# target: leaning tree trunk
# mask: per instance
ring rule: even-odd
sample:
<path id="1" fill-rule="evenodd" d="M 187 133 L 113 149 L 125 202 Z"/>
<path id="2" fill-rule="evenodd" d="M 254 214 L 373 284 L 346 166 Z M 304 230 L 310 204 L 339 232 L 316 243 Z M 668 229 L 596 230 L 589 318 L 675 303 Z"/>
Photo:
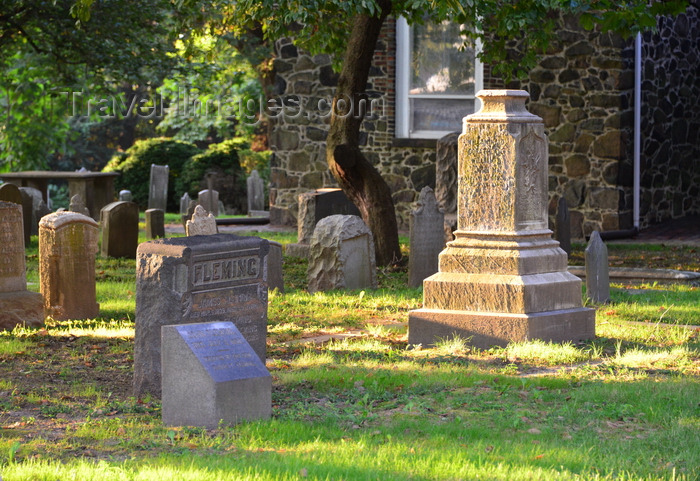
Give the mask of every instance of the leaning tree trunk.
<path id="1" fill-rule="evenodd" d="M 364 95 L 376 42 L 382 25 L 390 11 L 390 1 L 380 2 L 383 9 L 381 15 L 377 17 L 361 15 L 354 18 L 352 31 L 349 39 L 334 101 L 329 133 L 327 139 L 327 160 L 331 172 L 342 189 L 358 208 L 364 221 L 372 231 L 374 239 L 377 265 L 388 265 L 397 261 L 401 258 L 394 205 L 389 186 L 374 167 L 363 155 L 359 147 L 359 133 L 364 114 L 360 109 L 358 102 Z M 351 113 L 339 103 L 339 99 L 351 102 Z"/>

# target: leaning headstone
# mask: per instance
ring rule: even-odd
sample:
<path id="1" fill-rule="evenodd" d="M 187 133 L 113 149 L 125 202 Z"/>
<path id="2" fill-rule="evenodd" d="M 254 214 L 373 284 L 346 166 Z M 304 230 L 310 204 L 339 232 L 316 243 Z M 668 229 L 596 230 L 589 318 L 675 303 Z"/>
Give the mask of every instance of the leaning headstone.
<path id="1" fill-rule="evenodd" d="M 424 279 L 438 272 L 438 256 L 445 246 L 444 225 L 444 214 L 438 205 L 434 194 L 431 188 L 427 186 L 421 190 L 415 209 L 411 212 L 410 221 L 410 248 L 408 286 L 417 287 L 421 285 Z"/>
<path id="2" fill-rule="evenodd" d="M 321 219 L 333 215 L 361 215 L 356 206 L 350 201 L 342 190 L 338 188 L 325 188 L 301 194 L 298 198 L 298 235 L 297 243 L 291 243 L 286 245 L 286 254 L 293 257 L 309 257 L 310 242 L 317 224 Z"/>
<path id="3" fill-rule="evenodd" d="M 43 301 L 41 294 L 26 291 L 26 271 L 24 235 L 22 213 L 22 207 L 15 203 L 0 201 L 0 330 L 10 330 L 17 326 L 38 327 L 42 325 L 44 320 Z"/>
<path id="4" fill-rule="evenodd" d="M 521 90 L 479 91 L 478 98 L 482 100 L 482 110 L 463 119 L 463 134 L 459 138 L 459 167 L 458 227 L 453 240 L 439 256 L 439 272 L 423 281 L 423 308 L 409 313 L 408 343 L 427 347 L 442 339 L 460 337 L 481 348 L 535 339 L 550 341 L 576 341 L 595 337 L 595 310 L 582 307 L 581 281 L 567 271 L 567 256 L 547 228 L 548 178 L 548 146 L 542 118 L 528 112 L 524 105 L 530 94 Z"/>
<path id="5" fill-rule="evenodd" d="M 377 284 L 374 244 L 372 233 L 360 217 L 348 215 L 333 215 L 320 220 L 316 226 L 311 242 L 307 275 L 309 292 L 323 291 L 335 289 L 347 289 L 376 288 Z"/>
<path id="6" fill-rule="evenodd" d="M 96 300 L 95 256 L 97 252 L 99 229 L 98 225 L 91 217 L 71 211 L 52 213 L 42 218 L 39 227 L 39 267 L 41 292 L 44 299 L 45 314 L 57 320 L 95 318 L 99 313 L 99 305 Z"/>
<path id="7" fill-rule="evenodd" d="M 460 132 L 453 132 L 437 140 L 436 151 L 436 174 L 435 195 L 438 204 L 444 213 L 444 223 L 445 237 L 446 241 L 450 241 L 454 239 L 453 233 L 457 227 L 457 207 L 458 187 L 457 182 L 458 150 L 457 145 Z"/>
<path id="8" fill-rule="evenodd" d="M 284 293 L 283 268 L 282 270 L 283 262 L 282 244 L 274 241 L 269 241 L 270 245 L 270 250 L 268 255 L 267 268 L 267 281 L 269 290 L 277 289 L 279 293 Z"/>
<path id="9" fill-rule="evenodd" d="M 102 208 L 100 212 L 100 222 L 102 230 L 101 255 L 104 257 L 125 258 L 135 259 L 138 242 L 139 220 L 139 211 L 136 203 L 125 201 L 117 201 L 109 204 Z"/>
<path id="10" fill-rule="evenodd" d="M 207 211 L 215 217 L 219 215 L 219 193 L 214 190 L 206 189 L 198 192 L 198 201 L 199 205 L 203 206 Z"/>
<path id="11" fill-rule="evenodd" d="M 214 216 L 206 211 L 201 205 L 197 205 L 194 210 L 194 213 L 191 219 L 186 222 L 186 236 L 205 235 L 217 234 L 218 230 Z"/>
<path id="12" fill-rule="evenodd" d="M 163 210 L 165 212 L 167 208 L 168 180 L 169 176 L 169 167 L 166 165 L 164 166 L 153 164 L 151 166 L 149 189 L 148 209 L 155 208 Z"/>
<path id="13" fill-rule="evenodd" d="M 566 199 L 563 197 L 558 200 L 558 206 L 555 224 L 555 239 L 559 241 L 561 247 L 566 253 L 568 257 L 571 253 L 570 216 Z"/>
<path id="14" fill-rule="evenodd" d="M 264 364 L 266 355 L 267 312 L 268 290 L 265 280 L 267 268 L 266 261 L 269 250 L 269 241 L 254 237 L 217 234 L 213 235 L 170 238 L 141 243 L 138 248 L 136 267 L 136 311 L 134 351 L 134 392 L 137 397 L 149 392 L 158 397 L 161 392 L 161 325 L 227 321 L 233 322 Z"/>
<path id="15" fill-rule="evenodd" d="M 82 197 L 78 194 L 77 194 L 70 198 L 69 211 L 74 212 L 85 215 L 90 216 L 89 210 L 88 210 Z"/>
<path id="16" fill-rule="evenodd" d="M 131 191 L 124 189 L 119 192 L 119 200 L 121 201 L 132 202 L 133 200 L 133 195 Z"/>
<path id="17" fill-rule="evenodd" d="M 253 170 L 247 180 L 247 189 L 248 211 L 260 211 L 264 210 L 265 199 L 264 196 L 264 183 L 257 170 Z"/>
<path id="18" fill-rule="evenodd" d="M 269 371 L 232 322 L 211 322 L 204 323 L 162 326 L 161 347 L 162 393 L 162 419 L 165 426 L 195 426 L 215 429 L 221 425 L 232 425 L 247 420 L 268 419 L 271 415 L 271 377 Z"/>
<path id="19" fill-rule="evenodd" d="M 588 245 L 585 250 L 586 291 L 587 296 L 593 303 L 606 303 L 610 301 L 610 286 L 609 275 L 608 252 L 607 248 L 597 231 L 593 231 L 590 238 Z"/>
<path id="20" fill-rule="evenodd" d="M 165 238 L 164 217 L 164 212 L 159 209 L 147 209 L 145 212 L 145 227 L 146 239 L 150 240 L 158 238 Z"/>

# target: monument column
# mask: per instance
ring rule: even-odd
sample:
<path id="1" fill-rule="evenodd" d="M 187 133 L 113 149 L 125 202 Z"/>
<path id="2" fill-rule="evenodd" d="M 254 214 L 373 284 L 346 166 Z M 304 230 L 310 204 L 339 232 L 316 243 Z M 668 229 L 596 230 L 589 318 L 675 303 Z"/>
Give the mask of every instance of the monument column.
<path id="1" fill-rule="evenodd" d="M 458 222 L 454 240 L 441 252 L 438 273 L 424 280 L 424 308 L 409 313 L 409 344 L 433 345 L 436 340 L 460 335 L 479 348 L 533 339 L 557 341 L 575 341 L 595 337 L 595 311 L 582 307 L 581 281 L 567 271 L 567 257 L 547 227 L 547 180 L 548 148 L 542 119 L 528 112 L 524 106 L 529 94 L 520 90 L 479 91 L 482 107 L 480 111 L 464 118 L 463 131 L 458 140 Z"/>

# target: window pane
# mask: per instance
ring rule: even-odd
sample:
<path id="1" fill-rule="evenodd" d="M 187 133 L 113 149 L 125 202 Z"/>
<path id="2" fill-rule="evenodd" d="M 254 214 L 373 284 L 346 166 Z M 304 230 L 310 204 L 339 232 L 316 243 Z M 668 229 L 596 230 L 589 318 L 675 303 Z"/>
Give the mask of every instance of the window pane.
<path id="1" fill-rule="evenodd" d="M 460 50 L 466 39 L 460 35 L 460 25 L 445 21 L 439 24 L 413 25 L 413 45 L 411 65 L 411 82 L 409 90 L 409 94 L 423 94 L 430 93 L 474 95 L 474 64 L 475 54 L 473 45 Z"/>
<path id="2" fill-rule="evenodd" d="M 455 131 L 462 131 L 462 118 L 474 112 L 474 100 L 444 99 L 435 99 L 415 98 L 410 100 L 411 104 L 411 131 L 422 130 Z"/>

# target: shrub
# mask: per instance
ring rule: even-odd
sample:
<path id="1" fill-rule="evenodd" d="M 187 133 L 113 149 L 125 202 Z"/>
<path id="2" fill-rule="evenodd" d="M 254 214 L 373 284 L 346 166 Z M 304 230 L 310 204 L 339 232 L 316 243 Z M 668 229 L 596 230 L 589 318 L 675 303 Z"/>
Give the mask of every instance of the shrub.
<path id="1" fill-rule="evenodd" d="M 116 190 L 127 189 L 132 192 L 133 200 L 143 209 L 147 208 L 148 201 L 151 164 L 169 165 L 168 197 L 167 210 L 173 212 L 179 212 L 179 199 L 182 193 L 177 187 L 184 164 L 193 156 L 198 154 L 202 151 L 192 144 L 167 138 L 153 138 L 138 141 L 124 153 L 119 153 L 114 156 L 103 170 L 105 172 L 119 172 L 121 175 L 115 179 Z"/>

